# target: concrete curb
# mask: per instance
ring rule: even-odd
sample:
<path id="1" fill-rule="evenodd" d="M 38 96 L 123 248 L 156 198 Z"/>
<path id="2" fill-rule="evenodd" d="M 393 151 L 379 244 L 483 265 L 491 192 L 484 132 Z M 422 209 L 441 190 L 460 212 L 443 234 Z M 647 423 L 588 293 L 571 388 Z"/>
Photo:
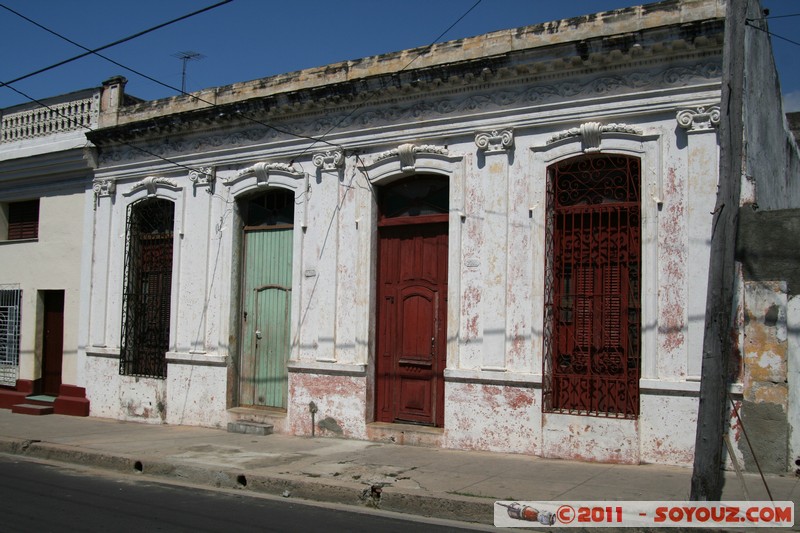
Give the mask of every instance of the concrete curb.
<path id="1" fill-rule="evenodd" d="M 305 477 L 291 474 L 249 474 L 245 471 L 210 468 L 183 463 L 169 462 L 147 456 L 135 457 L 89 451 L 69 446 L 33 440 L 13 439 L 0 437 L 0 453 L 33 458 L 74 465 L 88 466 L 128 474 L 138 473 L 152 478 L 173 479 L 201 486 L 239 490 L 282 497 L 360 507 L 371 507 L 377 509 L 433 518 L 493 525 L 493 500 L 485 498 L 427 492 L 423 490 L 415 491 L 388 486 L 360 484 L 353 482 Z"/>

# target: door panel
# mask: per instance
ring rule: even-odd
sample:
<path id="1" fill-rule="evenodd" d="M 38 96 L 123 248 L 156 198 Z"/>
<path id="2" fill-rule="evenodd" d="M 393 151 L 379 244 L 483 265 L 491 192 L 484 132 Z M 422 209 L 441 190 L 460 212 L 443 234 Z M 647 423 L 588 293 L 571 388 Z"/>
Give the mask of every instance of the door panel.
<path id="1" fill-rule="evenodd" d="M 395 371 L 399 385 L 395 401 L 397 405 L 396 419 L 401 420 L 429 423 L 433 421 L 432 404 L 433 390 L 437 376 L 433 373 L 438 369 L 435 359 L 437 328 L 437 292 L 426 287 L 412 285 L 401 290 L 398 315 L 402 322 L 397 324 L 400 350 Z"/>
<path id="2" fill-rule="evenodd" d="M 64 291 L 58 290 L 44 291 L 43 343 L 42 394 L 58 396 L 62 378 L 63 340 L 64 296 Z"/>
<path id="3" fill-rule="evenodd" d="M 240 405 L 246 405 L 285 408 L 288 378 L 286 366 L 290 348 L 291 271 L 293 230 L 285 228 L 246 231 L 244 238 L 245 253 L 243 274 L 242 321 L 242 349 L 240 367 Z"/>
<path id="4" fill-rule="evenodd" d="M 443 425 L 443 372 L 446 360 L 447 228 L 446 223 L 380 227 L 378 282 L 379 286 L 377 381 L 377 420 L 391 422 L 408 422 L 439 426 Z"/>

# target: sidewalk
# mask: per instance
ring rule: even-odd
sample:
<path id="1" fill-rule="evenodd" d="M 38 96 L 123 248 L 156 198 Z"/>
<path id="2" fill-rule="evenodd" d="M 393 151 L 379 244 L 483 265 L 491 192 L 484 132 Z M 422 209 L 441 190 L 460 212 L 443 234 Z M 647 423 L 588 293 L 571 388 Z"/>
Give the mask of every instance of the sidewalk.
<path id="1" fill-rule="evenodd" d="M 278 435 L 256 436 L 196 427 L 141 424 L 104 419 L 61 416 L 27 416 L 0 409 L 0 453 L 4 453 L 102 468 L 217 487 L 232 488 L 287 497 L 359 506 L 366 506 L 424 516 L 492 524 L 494 500 L 687 500 L 691 475 L 691 469 L 650 465 L 630 466 L 551 460 L 519 455 L 449 450 L 329 438 L 309 438 Z M 774 500 L 793 500 L 800 509 L 800 477 L 789 475 L 766 477 Z M 746 500 L 741 484 L 733 473 L 727 473 L 723 500 Z M 744 474 L 750 500 L 768 500 L 759 475 Z"/>

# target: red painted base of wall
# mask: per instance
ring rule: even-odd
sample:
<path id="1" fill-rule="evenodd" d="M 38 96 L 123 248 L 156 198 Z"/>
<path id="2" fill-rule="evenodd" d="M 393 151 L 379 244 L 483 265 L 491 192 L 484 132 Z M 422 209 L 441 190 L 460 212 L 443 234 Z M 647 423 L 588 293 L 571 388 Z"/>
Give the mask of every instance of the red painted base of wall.
<path id="1" fill-rule="evenodd" d="M 30 395 L 34 394 L 34 382 L 31 380 L 17 380 L 15 388 L 5 387 L 0 387 L 0 408 L 7 409 L 11 409 L 15 404 L 25 403 L 25 398 Z"/>
<path id="2" fill-rule="evenodd" d="M 61 384 L 59 391 L 59 395 L 54 402 L 54 408 L 55 414 L 60 414 L 64 415 L 89 417 L 90 402 L 85 395 L 85 388 L 72 385 Z"/>
<path id="3" fill-rule="evenodd" d="M 53 410 L 56 414 L 89 417 L 90 403 L 85 394 L 85 388 L 72 385 L 61 384 L 59 394 L 53 404 Z M 16 388 L 0 387 L 0 409 L 11 409 L 16 405 L 29 403 L 25 398 L 36 393 L 34 380 L 17 380 Z"/>

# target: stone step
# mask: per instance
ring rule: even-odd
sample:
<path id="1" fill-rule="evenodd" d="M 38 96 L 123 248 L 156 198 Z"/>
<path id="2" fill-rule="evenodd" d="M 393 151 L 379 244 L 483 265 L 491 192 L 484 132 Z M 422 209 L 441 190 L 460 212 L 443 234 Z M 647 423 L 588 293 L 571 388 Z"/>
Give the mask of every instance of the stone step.
<path id="1" fill-rule="evenodd" d="M 19 404 L 18 404 L 12 406 L 12 413 L 31 415 L 46 415 L 53 414 L 54 410 L 52 405 Z"/>
<path id="2" fill-rule="evenodd" d="M 227 432 L 263 436 L 273 434 L 273 425 L 269 424 L 245 421 L 229 422 L 227 428 Z"/>

